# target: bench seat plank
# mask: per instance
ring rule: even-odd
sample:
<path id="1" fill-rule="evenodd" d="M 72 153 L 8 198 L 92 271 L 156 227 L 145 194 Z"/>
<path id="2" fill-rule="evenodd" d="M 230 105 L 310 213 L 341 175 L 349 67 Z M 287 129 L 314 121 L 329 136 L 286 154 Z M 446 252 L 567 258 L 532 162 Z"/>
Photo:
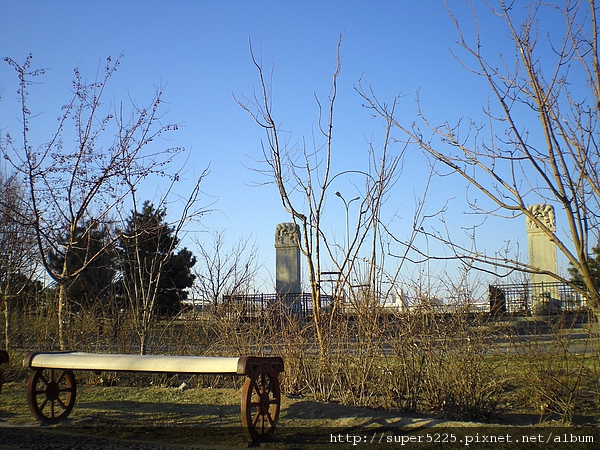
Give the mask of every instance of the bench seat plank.
<path id="1" fill-rule="evenodd" d="M 210 357 L 188 356 L 141 355 L 119 354 L 108 354 L 77 352 L 64 352 L 42 353 L 33 352 L 27 355 L 24 366 L 32 368 L 81 370 L 98 371 L 149 372 L 164 373 L 222 374 L 245 374 L 245 367 L 240 367 L 240 357 Z"/>

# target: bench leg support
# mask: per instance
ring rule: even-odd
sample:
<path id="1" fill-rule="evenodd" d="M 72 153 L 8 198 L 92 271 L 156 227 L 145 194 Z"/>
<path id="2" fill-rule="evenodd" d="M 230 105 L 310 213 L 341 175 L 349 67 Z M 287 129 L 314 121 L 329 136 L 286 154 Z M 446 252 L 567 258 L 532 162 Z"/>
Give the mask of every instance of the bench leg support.
<path id="1" fill-rule="evenodd" d="M 242 392 L 241 412 L 242 424 L 248 437 L 252 442 L 256 442 L 263 436 L 274 432 L 279 417 L 280 407 L 280 386 L 277 372 L 273 369 L 271 365 L 264 364 L 257 367 L 246 379 Z"/>
<path id="2" fill-rule="evenodd" d="M 76 382 L 73 372 L 68 370 L 54 369 L 33 370 L 29 377 L 27 389 L 27 397 L 28 405 L 32 414 L 43 424 L 50 424 L 59 422 L 67 418 L 73 408 L 76 398 Z"/>

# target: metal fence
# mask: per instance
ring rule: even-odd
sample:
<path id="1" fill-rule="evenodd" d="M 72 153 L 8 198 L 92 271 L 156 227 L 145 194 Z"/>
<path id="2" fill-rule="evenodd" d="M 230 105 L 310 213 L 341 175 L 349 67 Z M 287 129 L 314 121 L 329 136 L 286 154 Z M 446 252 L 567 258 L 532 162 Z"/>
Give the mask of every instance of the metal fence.
<path id="1" fill-rule="evenodd" d="M 233 295 L 224 295 L 222 299 L 222 304 L 226 310 L 233 311 L 242 317 L 249 318 L 260 318 L 271 317 L 274 315 L 299 319 L 312 316 L 313 310 L 313 305 L 310 293 L 291 293 L 287 294 L 255 294 Z M 321 294 L 320 301 L 322 309 L 328 308 L 331 304 L 331 297 L 325 294 Z"/>
<path id="2" fill-rule="evenodd" d="M 550 283 L 526 283 L 495 285 L 489 285 L 489 312 L 494 315 L 510 314 L 515 315 L 546 315 L 577 311 L 586 308 L 587 300 L 584 295 L 564 283 L 554 282 Z M 225 310 L 247 319 L 273 318 L 274 316 L 301 319 L 312 316 L 313 312 L 313 306 L 310 293 L 291 293 L 282 295 L 274 294 L 257 294 L 227 295 L 223 296 L 221 305 Z M 332 299 L 329 295 L 321 294 L 321 309 L 327 311 L 332 305 Z M 485 311 L 484 307 L 479 311 Z"/>
<path id="3" fill-rule="evenodd" d="M 557 282 L 547 282 L 545 283 L 529 283 L 494 285 L 489 285 L 489 296 L 490 312 L 497 314 L 536 314 L 540 315 L 553 314 L 563 311 L 574 311 L 586 308 L 587 298 L 570 286 Z"/>

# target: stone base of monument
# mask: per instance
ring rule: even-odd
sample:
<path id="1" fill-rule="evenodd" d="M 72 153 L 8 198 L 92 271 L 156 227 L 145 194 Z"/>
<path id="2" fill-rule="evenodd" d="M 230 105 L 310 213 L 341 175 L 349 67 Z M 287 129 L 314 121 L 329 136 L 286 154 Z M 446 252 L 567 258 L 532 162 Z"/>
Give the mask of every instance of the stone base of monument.
<path id="1" fill-rule="evenodd" d="M 542 293 L 539 297 L 532 299 L 532 312 L 531 310 L 533 316 L 541 316 L 556 315 L 562 313 L 562 302 L 559 300 L 551 297 L 550 293 Z"/>

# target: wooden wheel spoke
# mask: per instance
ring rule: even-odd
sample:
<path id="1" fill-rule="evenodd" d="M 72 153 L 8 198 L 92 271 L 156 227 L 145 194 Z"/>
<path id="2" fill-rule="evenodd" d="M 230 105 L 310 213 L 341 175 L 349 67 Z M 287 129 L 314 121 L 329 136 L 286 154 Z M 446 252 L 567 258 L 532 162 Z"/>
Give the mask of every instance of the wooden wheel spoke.
<path id="1" fill-rule="evenodd" d="M 256 425 L 260 416 L 260 411 L 257 411 L 253 418 L 251 422 L 252 427 L 256 427 Z"/>
<path id="2" fill-rule="evenodd" d="M 263 414 L 261 414 L 261 419 L 260 434 L 263 435 L 265 434 L 265 426 L 266 422 L 265 419 L 265 415 Z"/>
<path id="3" fill-rule="evenodd" d="M 60 405 L 63 410 L 67 407 L 60 397 L 56 399 L 56 402 Z"/>
<path id="4" fill-rule="evenodd" d="M 61 381 L 64 380 L 65 375 L 66 371 L 62 371 L 60 375 L 56 381 L 59 385 Z"/>
<path id="5" fill-rule="evenodd" d="M 256 395 L 260 396 L 262 393 L 259 386 L 256 382 L 257 381 L 253 381 L 252 385 L 254 392 L 255 390 Z"/>
<path id="6" fill-rule="evenodd" d="M 272 416 L 271 415 L 270 411 L 267 411 L 265 415 L 268 421 L 271 426 L 275 425 L 275 422 Z"/>
<path id="7" fill-rule="evenodd" d="M 242 422 L 245 428 L 246 433 L 253 441 L 257 441 L 262 436 L 274 432 L 279 417 L 280 399 L 279 385 L 277 375 L 272 366 L 266 364 L 256 368 L 247 378 L 243 389 L 242 406 Z"/>
<path id="8" fill-rule="evenodd" d="M 48 386 L 49 382 L 42 373 L 39 378 L 39 382 L 40 381 L 46 386 Z"/>

